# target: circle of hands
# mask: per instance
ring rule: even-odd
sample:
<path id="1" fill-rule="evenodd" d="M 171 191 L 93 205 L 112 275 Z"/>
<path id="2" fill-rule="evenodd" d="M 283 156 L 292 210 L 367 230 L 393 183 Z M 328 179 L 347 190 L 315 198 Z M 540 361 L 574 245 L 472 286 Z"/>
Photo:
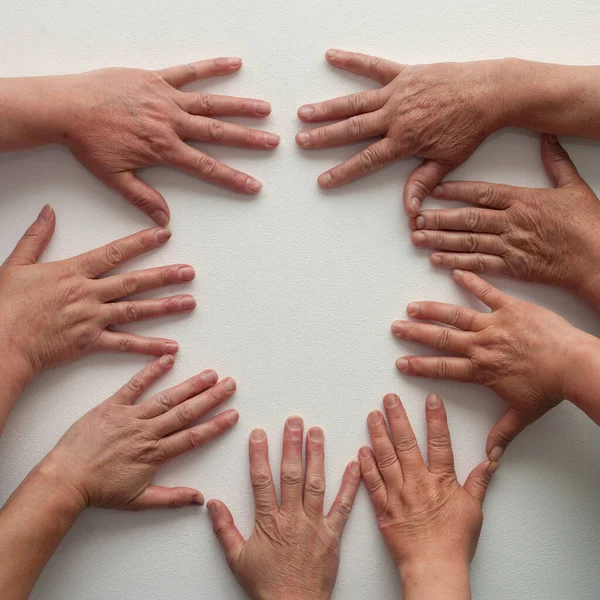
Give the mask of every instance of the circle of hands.
<path id="1" fill-rule="evenodd" d="M 368 491 L 383 540 L 403 575 L 417 573 L 435 563 L 460 569 L 473 559 L 483 521 L 482 504 L 491 478 L 507 445 L 524 429 L 575 391 L 560 362 L 572 347 L 587 345 L 591 338 L 554 313 L 501 292 L 473 272 L 559 285 L 591 300 L 593 285 L 588 276 L 596 261 L 593 225 L 599 214 L 598 200 L 554 136 L 542 135 L 540 156 L 554 187 L 531 189 L 481 182 L 441 180 L 462 164 L 489 135 L 503 126 L 503 115 L 484 109 L 489 75 L 488 62 L 412 66 L 334 49 L 326 54 L 330 65 L 374 79 L 382 87 L 300 107 L 298 117 L 309 126 L 295 136 L 299 147 L 310 150 L 379 138 L 350 159 L 318 176 L 321 188 L 339 187 L 405 157 L 417 155 L 424 159 L 405 182 L 404 201 L 415 247 L 432 249 L 431 264 L 451 271 L 456 283 L 482 302 L 482 310 L 422 300 L 407 306 L 409 319 L 392 323 L 392 335 L 436 349 L 446 356 L 400 356 L 395 365 L 405 375 L 474 383 L 490 387 L 506 401 L 508 409 L 488 435 L 485 461 L 475 467 L 463 485 L 457 481 L 444 405 L 438 396 L 430 395 L 425 404 L 428 437 L 427 456 L 423 458 L 399 396 L 390 393 L 383 398 L 384 412 L 372 411 L 367 420 L 372 447 L 363 447 L 345 470 L 336 500 L 325 512 L 324 430 L 312 426 L 305 436 L 303 419 L 293 415 L 285 424 L 281 465 L 281 498 L 278 502 L 270 466 L 266 431 L 252 430 L 249 441 L 250 472 L 255 504 L 255 528 L 245 541 L 225 504 L 215 499 L 207 503 L 214 530 L 235 576 L 251 598 L 331 598 L 339 564 L 341 537 L 362 477 Z M 262 183 L 187 144 L 187 140 L 272 151 L 279 143 L 278 135 L 219 121 L 220 116 L 266 117 L 272 109 L 266 101 L 183 91 L 179 88 L 196 80 L 233 73 L 241 67 L 241 59 L 221 58 L 156 71 L 107 69 L 69 77 L 64 84 L 74 103 L 69 121 L 57 137 L 89 171 L 154 220 L 158 226 L 69 259 L 48 263 L 38 262 L 54 232 L 56 216 L 47 205 L 0 269 L 0 319 L 21 388 L 43 369 L 97 352 L 132 352 L 155 356 L 153 361 L 110 398 L 77 421 L 29 477 L 51 477 L 68 502 L 82 509 L 91 506 L 128 510 L 181 507 L 206 502 L 201 492 L 187 487 L 165 488 L 150 483 L 157 467 L 227 432 L 239 419 L 233 408 L 199 422 L 205 415 L 232 398 L 236 381 L 208 370 L 140 402 L 146 390 L 173 367 L 177 341 L 119 332 L 118 325 L 194 310 L 195 299 L 186 293 L 153 300 L 130 300 L 131 295 L 193 280 L 195 273 L 191 265 L 178 264 L 113 275 L 118 266 L 169 241 L 169 207 L 160 193 L 137 177 L 136 170 L 151 165 L 170 165 L 242 194 L 257 194 Z M 426 196 L 467 203 L 462 209 L 422 210 Z M 568 265 L 560 258 L 567 254 L 574 259 Z"/>

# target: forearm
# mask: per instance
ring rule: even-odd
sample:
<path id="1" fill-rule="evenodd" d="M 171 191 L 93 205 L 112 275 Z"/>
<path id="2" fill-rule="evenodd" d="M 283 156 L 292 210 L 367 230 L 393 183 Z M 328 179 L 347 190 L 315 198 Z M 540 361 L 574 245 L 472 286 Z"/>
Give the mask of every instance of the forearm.
<path id="1" fill-rule="evenodd" d="M 85 506 L 75 490 L 71 490 L 60 476 L 60 472 L 48 457 L 32 471 L 21 485 L 13 494 L 0 512 L 0 597 L 4 600 L 23 600 L 27 598 L 45 566 L 66 534 L 75 522 Z"/>
<path id="2" fill-rule="evenodd" d="M 567 135 L 590 138 L 600 138 L 600 66 L 575 66 L 541 63 L 517 59 L 499 60 L 492 94 L 501 104 L 502 126 L 511 126 L 560 135 Z"/>
<path id="3" fill-rule="evenodd" d="M 565 398 L 577 406 L 597 424 L 600 425 L 600 340 L 591 335 L 581 332 L 581 336 L 572 344 L 566 364 L 563 393 Z"/>
<path id="4" fill-rule="evenodd" d="M 0 78 L 0 153 L 26 149 L 53 143 L 60 143 L 64 135 L 66 127 L 66 110 L 68 98 L 66 83 L 72 76 L 57 76 L 53 77 Z"/>
<path id="5" fill-rule="evenodd" d="M 462 562 L 456 563 L 446 563 L 434 561 L 417 564 L 401 565 L 400 570 L 402 585 L 402 600 L 470 600 L 471 596 L 468 564 Z"/>

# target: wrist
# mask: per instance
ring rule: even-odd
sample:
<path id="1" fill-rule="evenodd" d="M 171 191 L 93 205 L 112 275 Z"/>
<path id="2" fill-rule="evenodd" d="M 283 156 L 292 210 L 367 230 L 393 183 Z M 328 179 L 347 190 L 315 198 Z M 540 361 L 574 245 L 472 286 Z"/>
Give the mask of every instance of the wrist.
<path id="1" fill-rule="evenodd" d="M 407 600 L 414 598 L 443 598 L 447 599 L 460 598 L 470 598 L 469 569 L 469 563 L 468 559 L 458 557 L 454 559 L 447 558 L 433 558 L 423 559 L 402 562 L 399 566 L 403 597 Z"/>
<path id="2" fill-rule="evenodd" d="M 589 393 L 592 388 L 589 384 L 589 376 L 593 380 L 597 378 L 600 370 L 600 340 L 590 334 L 577 330 L 577 334 L 570 342 L 564 357 L 564 371 L 562 396 L 588 414 L 589 409 L 588 405 L 590 401 Z"/>
<path id="3" fill-rule="evenodd" d="M 70 464 L 54 449 L 35 467 L 31 474 L 38 480 L 40 484 L 52 490 L 51 494 L 60 504 L 65 512 L 79 516 L 82 511 L 89 507 L 89 503 L 87 497 L 82 491 L 80 486 L 73 479 L 73 473 Z"/>

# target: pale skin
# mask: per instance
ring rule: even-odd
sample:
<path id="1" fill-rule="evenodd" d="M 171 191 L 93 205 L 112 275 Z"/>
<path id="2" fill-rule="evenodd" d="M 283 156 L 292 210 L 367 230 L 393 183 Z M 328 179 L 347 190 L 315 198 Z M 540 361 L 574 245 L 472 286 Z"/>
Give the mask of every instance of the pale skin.
<path id="1" fill-rule="evenodd" d="M 4 117 L 0 126 L 0 152 L 20 150 L 53 143 L 65 145 L 88 170 L 163 227 L 169 223 L 170 213 L 166 201 L 158 191 L 137 177 L 136 170 L 153 165 L 168 165 L 190 173 L 207 181 L 242 194 L 256 194 L 261 188 L 261 183 L 249 175 L 226 165 L 190 145 L 186 141 L 206 142 L 259 150 L 273 150 L 279 143 L 279 136 L 270 132 L 244 127 L 218 120 L 219 116 L 240 116 L 263 118 L 272 112 L 270 104 L 262 100 L 182 91 L 181 86 L 206 78 L 231 74 L 241 69 L 242 59 L 235 57 L 224 57 L 156 70 L 112 68 L 75 75 L 0 79 L 0 112 Z"/>
<path id="2" fill-rule="evenodd" d="M 174 340 L 142 336 L 113 330 L 114 326 L 171 314 L 191 312 L 197 305 L 192 295 L 184 294 L 155 299 L 129 301 L 126 296 L 191 281 L 195 275 L 194 269 L 188 264 L 178 264 L 115 275 L 111 275 L 111 271 L 128 260 L 161 246 L 169 239 L 171 233 L 162 228 L 146 230 L 70 259 L 43 264 L 39 260 L 54 232 L 56 220 L 55 212 L 47 205 L 0 268 L 0 321 L 4 342 L 0 351 L 0 374 L 4 383 L 0 392 L 0 433 L 13 405 L 29 381 L 42 370 L 59 364 L 73 361 L 95 352 L 131 352 L 156 356 L 176 353 L 179 347 Z"/>
<path id="3" fill-rule="evenodd" d="M 186 487 L 167 488 L 151 484 L 154 473 L 161 465 L 218 437 L 235 425 L 239 417 L 236 410 L 227 410 L 197 425 L 197 420 L 229 399 L 236 390 L 235 380 L 228 378 L 219 381 L 216 372 L 208 370 L 146 400 L 136 404 L 146 389 L 172 368 L 175 359 L 170 355 L 165 355 L 147 366 L 114 395 L 85 415 L 71 427 L 54 448 L 33 470 L 9 499 L 0 513 L 0 596 L 7 600 L 26 600 L 41 572 L 64 537 L 85 509 L 92 506 L 120 510 L 133 511 L 157 508 L 175 508 L 204 504 L 204 497 L 198 490 Z"/>
<path id="4" fill-rule="evenodd" d="M 427 396 L 426 409 L 428 448 L 426 464 L 420 451 L 410 423 L 399 397 L 388 393 L 383 400 L 389 430 L 381 411 L 371 411 L 367 420 L 372 446 L 360 448 L 359 457 L 362 475 L 373 505 L 378 526 L 389 553 L 399 570 L 402 583 L 402 599 L 407 600 L 470 600 L 469 565 L 475 554 L 483 521 L 482 506 L 491 477 L 499 467 L 499 463 L 488 460 L 481 463 L 472 471 L 462 487 L 457 481 L 451 442 L 444 405 L 438 395 Z"/>
<path id="5" fill-rule="evenodd" d="M 490 431 L 485 448 L 490 460 L 498 461 L 508 445 L 520 432 L 565 399 L 570 400 L 600 426 L 600 340 L 576 328 L 563 318 L 544 308 L 513 298 L 490 285 L 473 273 L 456 270 L 453 274 L 455 281 L 490 308 L 492 312 L 482 312 L 464 307 L 435 302 L 414 302 L 406 310 L 413 321 L 394 321 L 391 332 L 399 339 L 417 342 L 450 354 L 446 356 L 403 356 L 396 361 L 397 370 L 406 375 L 474 383 L 490 387 L 508 403 L 507 411 Z"/>
<path id="6" fill-rule="evenodd" d="M 328 514 L 324 516 L 325 477 L 324 466 L 324 434 L 322 429 L 314 427 L 309 430 L 306 439 L 306 471 L 303 477 L 302 453 L 304 433 L 303 419 L 296 416 L 288 419 L 285 425 L 281 466 L 281 502 L 278 506 L 268 455 L 268 443 L 265 431 L 258 428 L 251 433 L 249 444 L 250 472 L 255 504 L 255 528 L 249 539 L 245 540 L 235 525 L 230 511 L 221 501 L 212 500 L 207 503 L 214 530 L 225 553 L 229 566 L 251 600 L 330 600 L 339 569 L 341 537 L 354 503 L 360 480 L 360 466 L 355 460 L 346 467 L 339 492 Z"/>
<path id="7" fill-rule="evenodd" d="M 600 255 L 600 240 L 597 225 L 600 221 L 600 203 L 596 195 L 581 177 L 567 154 L 554 136 L 543 135 L 541 143 L 542 161 L 554 186 L 550 189 L 523 188 L 483 182 L 454 181 L 439 184 L 431 194 L 439 199 L 465 201 L 472 207 L 422 211 L 417 217 L 411 219 L 412 239 L 415 246 L 437 250 L 431 257 L 432 264 L 441 268 L 460 269 L 510 277 L 560 286 L 576 293 L 592 304 L 596 309 L 600 309 L 600 284 L 597 266 Z"/>
<path id="8" fill-rule="evenodd" d="M 515 59 L 421 65 L 406 65 L 381 58 L 332 48 L 326 52 L 326 59 L 332 66 L 365 76 L 380 83 L 382 87 L 300 107 L 297 114 L 306 125 L 338 120 L 335 124 L 303 130 L 296 135 L 297 144 L 307 149 L 332 147 L 374 138 L 381 138 L 348 160 L 320 175 L 318 181 L 322 188 L 339 187 L 382 168 L 396 160 L 415 155 L 423 158 L 423 162 L 407 179 L 404 191 L 404 204 L 409 216 L 418 217 L 423 201 L 446 175 L 465 162 L 489 135 L 507 126 L 518 127 L 560 135 L 600 138 L 600 67 L 590 66 L 581 67 L 547 64 Z"/>

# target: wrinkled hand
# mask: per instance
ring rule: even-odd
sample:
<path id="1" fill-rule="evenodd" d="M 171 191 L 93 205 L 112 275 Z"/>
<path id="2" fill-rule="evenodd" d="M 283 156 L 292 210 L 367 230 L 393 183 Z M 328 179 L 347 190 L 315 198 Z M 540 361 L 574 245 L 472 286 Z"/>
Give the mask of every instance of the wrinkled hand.
<path id="1" fill-rule="evenodd" d="M 134 170 L 151 165 L 169 165 L 198 176 L 208 181 L 241 193 L 256 194 L 262 185 L 250 176 L 227 166 L 184 142 L 188 140 L 255 149 L 273 149 L 278 145 L 280 136 L 216 120 L 220 116 L 266 117 L 272 110 L 267 101 L 179 91 L 181 86 L 200 79 L 233 73 L 241 68 L 242 62 L 240 58 L 216 58 L 155 71 L 120 68 L 104 69 L 65 78 L 69 94 L 69 116 L 67 128 L 62 141 L 82 164 L 104 183 L 118 191 L 131 203 L 147 214 L 159 225 L 166 226 L 170 213 L 164 198 L 153 188 L 136 177 Z"/>
<path id="2" fill-rule="evenodd" d="M 212 520 L 214 530 L 225 552 L 229 565 L 241 585 L 253 600 L 317 600 L 330 598 L 336 579 L 339 565 L 341 536 L 354 502 L 360 480 L 360 467 L 355 461 L 348 465 L 338 494 L 327 517 L 323 516 L 325 486 L 324 465 L 324 436 L 321 428 L 311 428 L 306 439 L 306 474 L 303 482 L 302 471 L 303 420 L 292 416 L 285 424 L 281 470 L 281 505 L 278 507 L 268 456 L 268 442 L 264 430 L 253 430 L 249 441 L 250 471 L 255 503 L 255 529 L 246 542 L 235 526 L 230 512 L 222 502 L 213 500 L 207 504 Z"/>
<path id="3" fill-rule="evenodd" d="M 159 356 L 166 353 L 173 354 L 179 349 L 177 343 L 169 339 L 151 338 L 110 330 L 110 326 L 193 310 L 196 301 L 189 295 L 134 301 L 115 301 L 132 294 L 189 281 L 195 277 L 193 267 L 184 264 L 161 267 L 102 278 L 98 278 L 126 261 L 161 245 L 169 239 L 170 233 L 164 229 L 146 230 L 70 259 L 49 263 L 37 263 L 53 234 L 55 227 L 55 212 L 47 205 L 0 268 L 0 321 L 6 346 L 20 358 L 20 366 L 26 373 L 27 380 L 45 368 L 80 358 L 93 352 L 104 351 L 134 352 Z"/>
<path id="4" fill-rule="evenodd" d="M 440 398 L 435 395 L 428 396 L 426 406 L 428 442 L 428 466 L 424 461 L 406 413 L 398 396 L 388 393 L 384 398 L 384 406 L 391 434 L 391 439 L 382 412 L 374 411 L 369 414 L 368 426 L 373 448 L 363 447 L 359 453 L 361 472 L 373 504 L 379 528 L 396 565 L 429 563 L 433 569 L 436 563 L 454 561 L 458 564 L 469 564 L 475 553 L 483 520 L 482 505 L 491 476 L 500 463 L 487 461 L 477 465 L 462 487 L 456 479 L 451 441 L 444 407 Z"/>
<path id="5" fill-rule="evenodd" d="M 234 409 L 226 411 L 201 424 L 195 424 L 197 420 L 232 396 L 236 387 L 233 379 L 227 378 L 219 382 L 216 372 L 208 370 L 141 403 L 135 404 L 145 391 L 172 367 L 174 360 L 173 356 L 166 355 L 148 365 L 113 396 L 86 414 L 70 428 L 43 462 L 62 474 L 62 481 L 77 493 L 83 508 L 90 506 L 126 510 L 138 510 L 152 508 L 170 508 L 205 503 L 202 494 L 192 488 L 168 488 L 150 485 L 151 478 L 158 467 L 176 457 L 200 446 L 228 430 L 237 422 L 239 415 Z"/>
<path id="6" fill-rule="evenodd" d="M 510 276 L 525 280 L 553 284 L 573 290 L 589 298 L 591 283 L 595 281 L 600 252 L 600 238 L 597 225 L 600 221 L 600 202 L 589 186 L 582 180 L 573 164 L 554 136 L 543 135 L 541 144 L 542 160 L 555 189 L 533 189 L 478 182 L 447 182 L 437 187 L 431 194 L 437 198 L 469 202 L 477 207 L 424 211 L 411 220 L 412 228 L 418 230 L 411 235 L 414 245 L 445 251 L 433 253 L 430 260 L 435 266 L 484 272 L 489 274 Z"/>
<path id="7" fill-rule="evenodd" d="M 298 117 L 307 124 L 337 119 L 345 119 L 335 124 L 299 132 L 295 138 L 302 148 L 326 148 L 382 136 L 383 138 L 348 160 L 319 176 L 319 185 L 327 189 L 340 186 L 379 169 L 395 160 L 414 155 L 422 156 L 426 160 L 411 175 L 406 183 L 404 194 L 405 206 L 410 215 L 417 215 L 423 200 L 442 178 L 465 161 L 489 134 L 501 127 L 502 113 L 492 105 L 491 99 L 494 95 L 490 81 L 497 76 L 497 65 L 492 61 L 422 65 L 404 65 L 371 56 L 337 50 L 328 50 L 325 57 L 333 66 L 374 79 L 385 87 L 300 107 Z"/>
<path id="8" fill-rule="evenodd" d="M 416 342 L 461 356 L 438 357 L 406 356 L 397 360 L 397 368 L 404 374 L 474 383 L 490 387 L 509 404 L 509 408 L 490 432 L 487 442 L 487 452 L 490 459 L 497 461 L 508 444 L 525 428 L 561 402 L 565 396 L 565 359 L 571 346 L 576 345 L 581 332 L 561 317 L 550 311 L 530 303 L 515 299 L 495 288 L 472 273 L 455 270 L 453 274 L 456 281 L 492 309 L 490 314 L 463 307 L 434 302 L 421 302 L 410 304 L 407 311 L 411 318 L 438 322 L 442 325 L 402 321 L 393 322 L 392 329 L 394 335 L 403 340 Z"/>

